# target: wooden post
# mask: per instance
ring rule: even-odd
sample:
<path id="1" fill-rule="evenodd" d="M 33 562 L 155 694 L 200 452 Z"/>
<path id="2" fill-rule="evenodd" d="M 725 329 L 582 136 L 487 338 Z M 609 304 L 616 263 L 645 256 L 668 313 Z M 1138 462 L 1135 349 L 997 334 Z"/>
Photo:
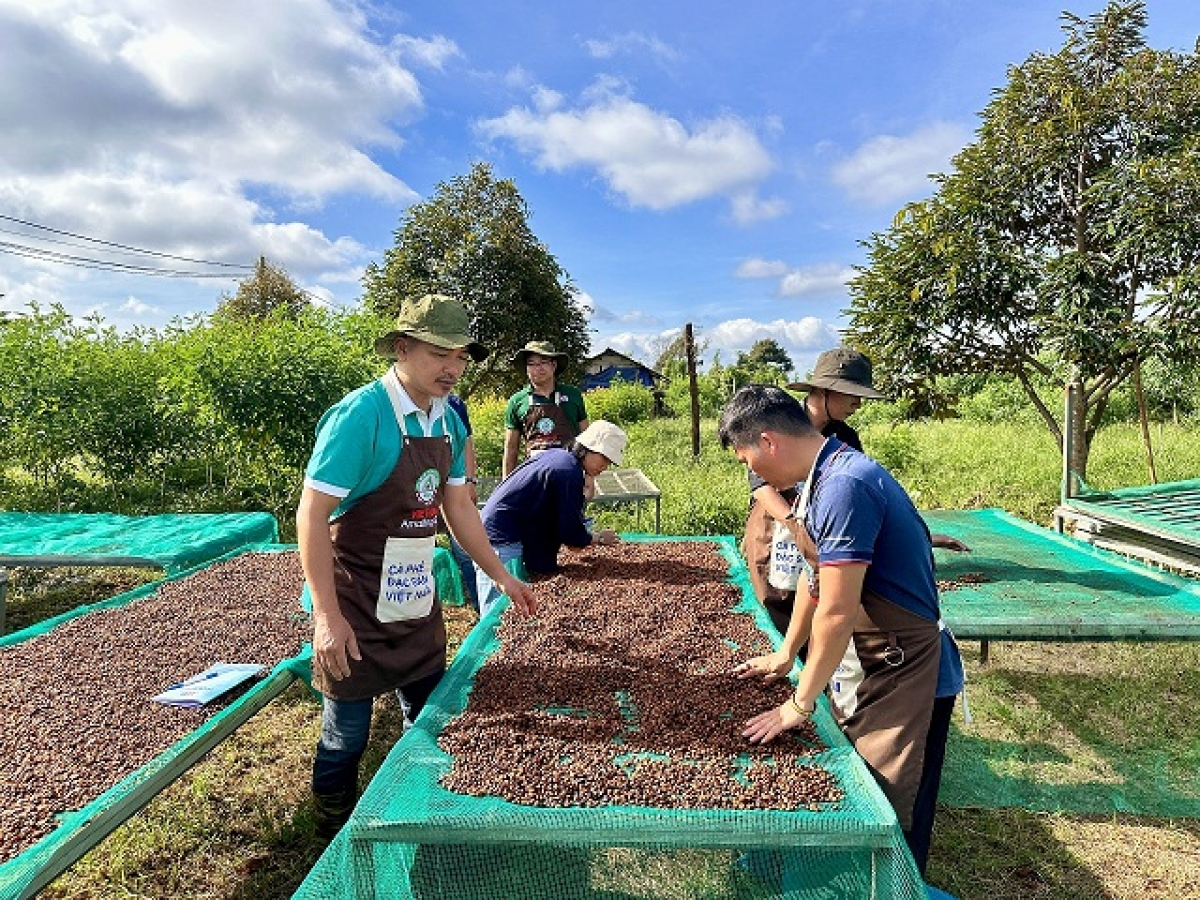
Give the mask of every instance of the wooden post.
<path id="1" fill-rule="evenodd" d="M 685 345 L 690 397 L 691 415 L 692 454 L 694 459 L 698 459 L 700 455 L 700 416 L 695 347 L 693 336 L 693 326 L 688 322 L 685 326 Z"/>
<path id="2" fill-rule="evenodd" d="M 1134 372 L 1134 384 L 1139 413 L 1140 424 L 1151 484 L 1157 484 L 1158 482 L 1151 440 L 1148 425 L 1148 415 L 1142 384 L 1140 360 L 1135 363 Z"/>
<path id="3" fill-rule="evenodd" d="M 1062 435 L 1062 479 L 1060 487 L 1060 505 L 1054 516 L 1055 529 L 1060 533 L 1065 533 L 1065 521 L 1062 511 L 1068 499 L 1075 494 L 1072 472 L 1072 462 L 1074 439 L 1074 423 L 1076 412 L 1076 398 L 1077 382 L 1073 380 L 1066 385 L 1064 407 L 1064 417 Z"/>

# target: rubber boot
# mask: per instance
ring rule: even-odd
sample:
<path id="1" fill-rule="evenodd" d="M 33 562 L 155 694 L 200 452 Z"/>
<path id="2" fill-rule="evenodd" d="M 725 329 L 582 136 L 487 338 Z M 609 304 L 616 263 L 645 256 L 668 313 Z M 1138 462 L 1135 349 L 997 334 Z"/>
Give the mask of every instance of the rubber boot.
<path id="1" fill-rule="evenodd" d="M 358 798 L 356 789 L 326 794 L 314 792 L 312 796 L 314 812 L 315 833 L 318 838 L 327 841 L 332 840 L 348 820 L 356 804 Z"/>

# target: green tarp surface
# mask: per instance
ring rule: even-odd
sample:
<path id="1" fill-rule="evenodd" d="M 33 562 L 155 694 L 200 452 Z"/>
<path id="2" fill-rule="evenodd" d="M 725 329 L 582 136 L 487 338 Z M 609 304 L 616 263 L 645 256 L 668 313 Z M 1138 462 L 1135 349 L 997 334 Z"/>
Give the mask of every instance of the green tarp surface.
<path id="1" fill-rule="evenodd" d="M 160 566 L 173 575 L 249 544 L 278 542 L 278 525 L 273 516 L 266 512 L 129 516 L 112 514 L 0 512 L 0 565 L 117 565 L 124 559 L 135 561 L 128 564 Z"/>
<path id="2" fill-rule="evenodd" d="M 1200 639 L 1200 583 L 1152 567 L 992 509 L 923 513 L 932 531 L 958 536 L 973 549 L 966 555 L 937 550 L 937 578 L 945 585 L 941 592 L 942 615 L 958 638 L 1063 641 L 1175 641 Z M 983 726 L 963 722 L 961 702 L 951 731 L 939 802 L 953 807 L 1009 807 L 1040 811 L 1097 814 L 1127 813 L 1164 816 L 1200 816 L 1200 783 L 1187 760 L 1200 751 L 1200 740 L 1187 747 L 1157 747 L 1150 736 L 1129 748 L 1126 722 L 1110 736 L 1102 717 L 1081 716 L 1073 704 L 1072 680 L 1087 678 L 1087 690 L 1097 691 L 1096 677 L 1072 673 L 1067 665 L 1063 671 L 992 673 L 993 690 L 1026 706 L 1036 704 L 1046 721 L 1044 735 L 1011 731 L 1002 710 L 983 717 Z M 1162 695 L 1155 691 L 1129 713 L 1130 717 L 1161 715 Z M 1065 642 L 1062 654 L 1081 652 Z"/>
<path id="3" fill-rule="evenodd" d="M 968 554 L 936 550 L 937 578 L 942 584 L 941 598 L 943 617 L 958 639 L 1078 641 L 1083 640 L 1126 640 L 1149 641 L 1200 640 L 1200 583 L 1156 569 L 1014 517 L 997 509 L 922 512 L 932 531 L 956 536 L 972 548 Z"/>

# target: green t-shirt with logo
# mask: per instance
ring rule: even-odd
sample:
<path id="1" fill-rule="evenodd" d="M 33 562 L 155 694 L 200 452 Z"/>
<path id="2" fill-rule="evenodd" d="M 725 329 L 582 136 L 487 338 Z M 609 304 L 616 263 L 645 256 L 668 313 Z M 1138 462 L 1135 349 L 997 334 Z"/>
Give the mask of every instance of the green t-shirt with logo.
<path id="1" fill-rule="evenodd" d="M 578 432 L 580 422 L 588 419 L 583 394 L 575 387 L 563 384 L 556 384 L 552 396 L 535 395 L 531 384 L 510 396 L 506 406 L 505 423 L 507 429 L 523 431 L 525 415 L 536 400 L 543 403 L 554 402 L 559 406 Z"/>
<path id="2" fill-rule="evenodd" d="M 401 435 L 393 408 L 384 385 L 376 380 L 352 392 L 328 410 L 318 424 L 316 442 L 305 472 L 305 485 L 342 499 L 334 513 L 335 518 L 353 506 L 358 500 L 382 485 L 398 463 L 401 452 Z M 465 476 L 464 450 L 467 434 L 461 421 L 441 399 L 435 399 L 431 412 L 431 436 L 449 435 L 451 439 L 451 460 L 448 479 L 460 484 Z M 412 437 L 426 436 L 417 413 L 409 413 L 404 420 L 404 433 Z"/>

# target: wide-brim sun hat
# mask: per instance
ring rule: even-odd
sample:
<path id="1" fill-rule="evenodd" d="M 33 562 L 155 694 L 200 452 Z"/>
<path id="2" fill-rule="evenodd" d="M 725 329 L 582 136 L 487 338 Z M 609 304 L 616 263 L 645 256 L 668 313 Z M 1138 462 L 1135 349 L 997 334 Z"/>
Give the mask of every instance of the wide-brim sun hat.
<path id="1" fill-rule="evenodd" d="M 441 348 L 453 350 L 466 349 L 477 363 L 488 357 L 488 350 L 470 335 L 470 315 L 462 304 L 453 298 L 437 294 L 428 294 L 414 301 L 403 303 L 394 329 L 376 339 L 374 347 L 378 354 L 389 359 L 396 359 L 395 342 L 398 337 L 408 336 Z"/>
<path id="2" fill-rule="evenodd" d="M 620 465 L 628 442 L 628 438 L 625 432 L 618 426 L 605 420 L 595 420 L 587 428 L 575 438 L 576 443 L 587 449 L 605 456 L 613 465 Z"/>
<path id="3" fill-rule="evenodd" d="M 812 374 L 807 380 L 788 384 L 786 389 L 799 391 L 819 388 L 869 399 L 888 399 L 885 395 L 873 388 L 871 362 L 865 355 L 849 348 L 842 347 L 820 353 Z"/>
<path id="4" fill-rule="evenodd" d="M 569 358 L 567 353 L 558 351 L 554 347 L 550 342 L 542 341 L 530 341 L 513 355 L 512 361 L 517 368 L 525 368 L 528 357 L 533 354 L 555 359 L 558 363 L 559 370 L 565 365 Z"/>

